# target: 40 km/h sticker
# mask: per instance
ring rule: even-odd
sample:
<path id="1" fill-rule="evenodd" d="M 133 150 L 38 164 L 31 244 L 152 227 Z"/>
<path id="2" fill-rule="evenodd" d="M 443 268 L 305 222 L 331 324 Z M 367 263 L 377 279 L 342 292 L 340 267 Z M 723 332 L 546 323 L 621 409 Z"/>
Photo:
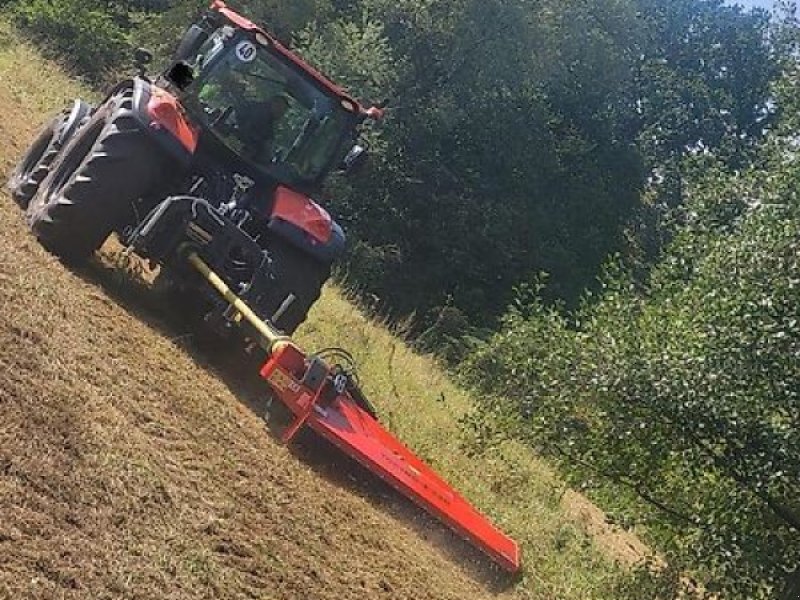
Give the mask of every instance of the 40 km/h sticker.
<path id="1" fill-rule="evenodd" d="M 238 59 L 242 62 L 247 63 L 252 62 L 256 58 L 257 50 L 255 45 L 248 41 L 241 41 L 236 47 L 235 52 Z"/>

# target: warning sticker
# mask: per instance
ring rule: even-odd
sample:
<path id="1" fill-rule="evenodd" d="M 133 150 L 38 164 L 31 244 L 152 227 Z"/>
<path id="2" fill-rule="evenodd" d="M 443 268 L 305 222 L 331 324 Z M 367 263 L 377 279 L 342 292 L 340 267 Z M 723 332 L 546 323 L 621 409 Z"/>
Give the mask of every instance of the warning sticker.
<path id="1" fill-rule="evenodd" d="M 270 376 L 268 380 L 280 393 L 288 390 L 295 392 L 297 385 L 295 381 L 290 376 L 280 369 L 276 369 Z"/>

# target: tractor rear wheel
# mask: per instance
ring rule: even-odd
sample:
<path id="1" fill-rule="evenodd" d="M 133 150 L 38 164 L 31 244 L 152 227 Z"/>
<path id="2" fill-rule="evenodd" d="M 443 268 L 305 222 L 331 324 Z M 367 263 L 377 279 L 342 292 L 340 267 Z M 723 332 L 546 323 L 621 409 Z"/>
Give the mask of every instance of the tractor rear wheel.
<path id="1" fill-rule="evenodd" d="M 165 167 L 158 151 L 133 114 L 132 99 L 128 91 L 106 101 L 66 145 L 51 170 L 27 208 L 28 223 L 40 242 L 49 250 L 61 258 L 74 261 L 86 258 L 104 242 L 111 232 L 133 217 L 133 202 L 144 196 L 165 178 Z"/>
<path id="2" fill-rule="evenodd" d="M 61 141 L 61 131 L 66 126 L 69 115 L 69 111 L 58 115 L 45 126 L 20 161 L 10 176 L 7 185 L 12 198 L 21 208 L 26 209 L 41 184 L 49 173 L 50 169 L 62 146 Z"/>
<path id="3" fill-rule="evenodd" d="M 271 240 L 268 244 L 268 250 L 272 256 L 276 276 L 273 287 L 270 291 L 268 306 L 258 306 L 258 313 L 269 320 L 279 310 L 285 299 L 291 295 L 295 298 L 273 325 L 288 335 L 292 335 L 306 319 L 311 308 L 319 298 L 323 287 L 330 275 L 330 266 L 322 263 L 283 240 Z"/>

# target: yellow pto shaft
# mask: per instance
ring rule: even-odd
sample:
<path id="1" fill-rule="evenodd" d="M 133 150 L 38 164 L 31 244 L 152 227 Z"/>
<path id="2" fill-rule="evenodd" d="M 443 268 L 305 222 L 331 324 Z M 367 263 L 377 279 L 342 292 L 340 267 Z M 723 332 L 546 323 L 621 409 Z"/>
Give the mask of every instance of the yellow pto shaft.
<path id="1" fill-rule="evenodd" d="M 262 347 L 270 354 L 276 351 L 282 344 L 291 343 L 291 339 L 281 333 L 271 325 L 263 320 L 240 298 L 232 291 L 229 287 L 196 253 L 192 252 L 186 257 L 190 263 L 220 294 L 262 337 Z"/>

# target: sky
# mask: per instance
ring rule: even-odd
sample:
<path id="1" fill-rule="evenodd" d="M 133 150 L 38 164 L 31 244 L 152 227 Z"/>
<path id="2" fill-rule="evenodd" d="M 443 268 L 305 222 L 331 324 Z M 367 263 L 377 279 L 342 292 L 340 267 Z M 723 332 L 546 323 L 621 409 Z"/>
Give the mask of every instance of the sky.
<path id="1" fill-rule="evenodd" d="M 773 0 L 728 0 L 727 4 L 739 4 L 747 8 L 762 8 L 771 9 L 773 6 Z"/>

